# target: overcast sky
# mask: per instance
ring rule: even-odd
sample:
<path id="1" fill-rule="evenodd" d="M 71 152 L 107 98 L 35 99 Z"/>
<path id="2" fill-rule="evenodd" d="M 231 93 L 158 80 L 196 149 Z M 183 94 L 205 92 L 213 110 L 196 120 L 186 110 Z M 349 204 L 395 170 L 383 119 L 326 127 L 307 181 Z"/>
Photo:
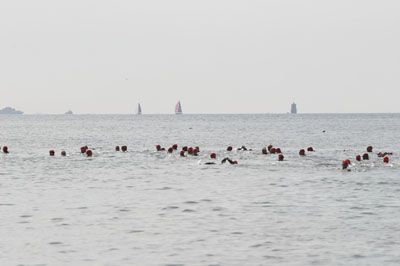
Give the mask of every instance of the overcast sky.
<path id="1" fill-rule="evenodd" d="M 70 109 L 77 113 L 134 113 L 138 101 L 142 105 L 143 113 L 172 113 L 176 102 L 180 99 L 185 113 L 284 113 L 290 111 L 290 104 L 295 101 L 300 112 L 314 113 L 335 112 L 400 112 L 400 1 L 396 0 L 300 0 L 201 0 L 196 1 L 184 0 L 109 0 L 1 0 L 0 5 L 0 107 L 11 106 L 29 113 L 62 113 Z"/>

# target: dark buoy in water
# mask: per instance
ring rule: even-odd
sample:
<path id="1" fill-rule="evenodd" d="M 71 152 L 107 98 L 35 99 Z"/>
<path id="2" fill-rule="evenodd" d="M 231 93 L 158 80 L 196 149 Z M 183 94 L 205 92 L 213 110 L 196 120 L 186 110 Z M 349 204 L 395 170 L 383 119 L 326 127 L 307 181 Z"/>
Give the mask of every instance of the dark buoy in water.
<path id="1" fill-rule="evenodd" d="M 158 143 L 156 146 L 156 150 L 159 151 L 161 151 L 161 147 Z"/>
<path id="2" fill-rule="evenodd" d="M 304 149 L 300 149 L 299 152 L 300 157 L 301 156 L 305 156 L 305 150 Z"/>
<path id="3" fill-rule="evenodd" d="M 368 153 L 364 153 L 362 157 L 364 161 L 365 160 L 369 160 L 369 154 Z"/>
<path id="4" fill-rule="evenodd" d="M 284 155 L 280 153 L 278 156 L 278 159 L 279 161 L 283 161 L 284 159 Z"/>
<path id="5" fill-rule="evenodd" d="M 182 149 L 183 151 L 187 152 L 188 151 L 188 147 L 187 146 L 183 146 Z"/>
<path id="6" fill-rule="evenodd" d="M 270 150 L 271 155 L 272 154 L 275 154 L 276 152 L 276 150 L 273 146 Z"/>
<path id="7" fill-rule="evenodd" d="M 167 151 L 169 152 L 167 153 L 172 153 L 173 152 L 173 148 L 171 147 L 169 147 Z"/>
<path id="8" fill-rule="evenodd" d="M 227 149 L 227 151 L 232 151 L 233 147 L 232 149 L 232 146 L 228 146 Z"/>
<path id="9" fill-rule="evenodd" d="M 121 150 L 124 152 L 128 151 L 127 150 L 127 146 L 126 145 L 122 145 L 124 146 L 121 146 Z"/>
<path id="10" fill-rule="evenodd" d="M 178 146 L 177 144 L 173 144 L 172 147 L 173 150 L 177 150 Z"/>
<path id="11" fill-rule="evenodd" d="M 180 151 L 180 156 L 183 157 L 185 156 L 185 151 L 183 150 Z"/>
<path id="12" fill-rule="evenodd" d="M 92 150 L 88 149 L 87 151 L 86 149 L 86 155 L 89 157 L 93 156 L 92 155 Z"/>
<path id="13" fill-rule="evenodd" d="M 115 151 L 120 151 L 120 146 L 117 145 L 115 148 Z"/>
<path id="14" fill-rule="evenodd" d="M 262 149 L 262 154 L 268 154 L 267 149 L 268 148 L 264 147 Z"/>
<path id="15" fill-rule="evenodd" d="M 66 151 L 62 150 L 64 151 L 61 151 L 61 156 L 66 156 Z"/>
<path id="16" fill-rule="evenodd" d="M 307 148 L 307 151 L 312 152 L 314 151 L 313 146 L 312 148 L 311 146 Z"/>
<path id="17" fill-rule="evenodd" d="M 7 146 L 3 146 L 2 151 L 3 149 L 3 153 L 9 153 L 8 148 Z"/>
<path id="18" fill-rule="evenodd" d="M 50 156 L 54 156 L 55 155 L 55 151 L 54 150 L 50 150 L 49 153 Z"/>
<path id="19" fill-rule="evenodd" d="M 372 146 L 368 146 L 367 148 L 367 152 L 369 152 L 369 153 L 373 151 L 373 147 Z"/>
<path id="20" fill-rule="evenodd" d="M 356 155 L 356 160 L 359 161 L 361 161 L 361 155 L 359 154 Z"/>
<path id="21" fill-rule="evenodd" d="M 216 155 L 213 151 L 210 155 L 210 158 L 215 159 L 216 159 Z"/>
<path id="22" fill-rule="evenodd" d="M 389 157 L 387 156 L 386 155 L 383 159 L 384 164 L 385 163 L 389 163 Z"/>
<path id="23" fill-rule="evenodd" d="M 270 150 L 274 147 L 273 146 L 271 143 L 268 147 L 268 151 L 272 151 Z"/>

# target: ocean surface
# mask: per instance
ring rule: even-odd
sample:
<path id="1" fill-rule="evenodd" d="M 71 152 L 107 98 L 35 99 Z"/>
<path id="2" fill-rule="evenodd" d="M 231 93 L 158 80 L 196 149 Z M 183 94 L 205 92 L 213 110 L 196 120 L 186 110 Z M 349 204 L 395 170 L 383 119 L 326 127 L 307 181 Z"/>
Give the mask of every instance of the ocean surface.
<path id="1" fill-rule="evenodd" d="M 8 145 L 10 154 L 0 154 L 0 265 L 105 265 L 109 266 L 136 265 L 176 266 L 181 265 L 368 265 L 400 265 L 400 114 L 332 114 L 186 115 L 46 115 L 0 116 L 0 146 Z M 159 144 L 166 148 L 176 143 L 180 148 L 184 145 L 201 147 L 199 156 L 180 157 L 178 153 L 155 152 L 155 145 Z M 261 155 L 261 148 L 270 144 L 281 148 L 285 157 L 284 162 L 279 162 L 276 155 Z M 375 147 L 369 161 L 355 162 L 355 155 L 364 153 L 368 145 Z M 393 153 L 387 165 L 375 154 L 379 151 Z M 93 157 L 89 158 L 79 153 L 84 144 L 93 149 Z M 352 160 L 351 171 L 341 170 L 341 161 L 347 158 Z M 205 165 L 211 152 L 217 153 L 217 165 Z M 312 145 L 316 152 L 306 152 L 306 157 L 299 157 L 298 150 Z M 219 164 L 225 156 L 238 161 L 238 165 Z M 128 152 L 114 152 L 115 145 L 128 145 Z M 242 144 L 254 151 L 236 151 Z M 60 157 L 60 150 L 67 150 L 68 157 Z M 48 153 L 50 149 L 56 150 L 56 156 L 50 157 Z M 234 151 L 226 152 L 227 145 L 234 146 Z"/>

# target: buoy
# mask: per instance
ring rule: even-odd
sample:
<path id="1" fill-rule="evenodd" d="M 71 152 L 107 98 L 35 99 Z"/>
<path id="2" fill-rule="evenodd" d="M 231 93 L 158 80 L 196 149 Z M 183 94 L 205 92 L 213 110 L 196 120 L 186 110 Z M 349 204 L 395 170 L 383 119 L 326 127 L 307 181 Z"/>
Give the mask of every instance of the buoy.
<path id="1" fill-rule="evenodd" d="M 228 146 L 227 149 L 227 151 L 232 151 L 233 147 L 232 149 L 232 146 Z"/>
<path id="2" fill-rule="evenodd" d="M 161 147 L 158 143 L 156 146 L 156 150 L 159 151 L 161 151 Z"/>
<path id="3" fill-rule="evenodd" d="M 194 148 L 190 147 L 188 149 L 188 154 L 193 154 L 193 149 Z"/>
<path id="4" fill-rule="evenodd" d="M 369 160 L 369 154 L 368 153 L 364 153 L 362 157 L 364 161 L 365 160 Z"/>
<path id="5" fill-rule="evenodd" d="M 175 150 L 177 150 L 178 146 L 177 144 L 173 144 L 172 148 Z"/>
<path id="6" fill-rule="evenodd" d="M 2 151 L 3 149 L 3 153 L 9 153 L 8 148 L 7 146 L 3 146 Z"/>
<path id="7" fill-rule="evenodd" d="M 126 145 L 122 145 L 124 146 L 121 146 L 121 150 L 124 152 L 128 151 L 127 150 L 127 146 Z"/>
<path id="8" fill-rule="evenodd" d="M 372 152 L 373 148 L 372 146 L 368 146 L 367 148 L 367 152 Z"/>
<path id="9" fill-rule="evenodd" d="M 268 148 L 264 147 L 262 149 L 262 154 L 268 154 L 267 149 Z"/>
<path id="10" fill-rule="evenodd" d="M 271 150 L 273 147 L 274 146 L 270 144 L 268 147 L 268 151 L 272 151 Z"/>
<path id="11" fill-rule="evenodd" d="M 186 152 L 187 150 L 188 152 L 188 147 L 187 146 L 183 146 L 182 149 L 182 150 Z"/>
<path id="12" fill-rule="evenodd" d="M 280 148 L 276 148 L 275 152 L 278 153 L 282 153 Z"/>
<path id="13" fill-rule="evenodd" d="M 313 146 L 312 148 L 311 146 L 307 148 L 307 151 L 312 152 L 314 151 Z"/>
<path id="14" fill-rule="evenodd" d="M 280 153 L 278 156 L 278 159 L 279 161 L 283 161 L 284 159 L 284 155 Z"/>
<path id="15" fill-rule="evenodd" d="M 92 150 L 88 149 L 87 151 L 86 149 L 86 154 L 88 157 L 92 156 Z"/>
<path id="16" fill-rule="evenodd" d="M 305 156 L 305 150 L 304 149 L 300 149 L 299 152 L 300 157 L 301 156 Z"/>
<path id="17" fill-rule="evenodd" d="M 356 160 L 359 161 L 361 161 L 361 155 L 359 154 L 356 155 Z"/>
<path id="18" fill-rule="evenodd" d="M 61 151 L 61 156 L 66 156 L 66 151 L 62 150 L 64 151 Z"/>
<path id="19" fill-rule="evenodd" d="M 213 151 L 210 155 L 210 158 L 215 159 L 216 159 L 216 155 Z"/>
<path id="20" fill-rule="evenodd" d="M 272 154 L 275 154 L 276 152 L 276 150 L 273 146 L 270 150 L 271 155 Z"/>
<path id="21" fill-rule="evenodd" d="M 55 151 L 54 150 L 50 150 L 49 153 L 50 156 L 54 156 L 55 155 Z"/>
<path id="22" fill-rule="evenodd" d="M 180 151 L 180 156 L 183 157 L 185 156 L 185 151 L 183 150 Z"/>
<path id="23" fill-rule="evenodd" d="M 347 169 L 349 165 L 347 158 L 346 160 L 343 160 L 342 163 L 342 169 Z"/>
<path id="24" fill-rule="evenodd" d="M 171 147 L 168 148 L 168 153 L 172 153 L 173 152 L 173 148 Z"/>
<path id="25" fill-rule="evenodd" d="M 389 163 L 389 157 L 387 156 L 386 155 L 383 159 L 384 164 L 385 163 Z"/>
<path id="26" fill-rule="evenodd" d="M 120 146 L 117 145 L 115 148 L 115 151 L 120 151 Z"/>

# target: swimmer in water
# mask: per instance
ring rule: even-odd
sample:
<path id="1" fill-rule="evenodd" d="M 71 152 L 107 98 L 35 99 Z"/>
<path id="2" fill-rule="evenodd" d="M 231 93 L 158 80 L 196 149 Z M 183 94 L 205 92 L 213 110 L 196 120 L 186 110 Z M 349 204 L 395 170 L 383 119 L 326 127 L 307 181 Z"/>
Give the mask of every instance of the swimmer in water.
<path id="1" fill-rule="evenodd" d="M 243 145 L 241 147 L 236 150 L 241 150 L 245 151 L 249 150 Z"/>
<path id="2" fill-rule="evenodd" d="M 387 155 L 393 155 L 393 153 L 391 152 L 383 152 L 385 153 L 380 152 L 376 155 L 378 155 L 378 157 L 385 157 Z"/>
<path id="3" fill-rule="evenodd" d="M 226 164 L 224 163 L 228 162 L 233 165 L 235 164 L 239 164 L 238 163 L 236 160 L 232 160 L 228 157 L 224 158 L 221 162 L 221 164 Z M 203 164 L 207 165 L 215 165 L 218 163 L 212 162 L 207 162 Z"/>

